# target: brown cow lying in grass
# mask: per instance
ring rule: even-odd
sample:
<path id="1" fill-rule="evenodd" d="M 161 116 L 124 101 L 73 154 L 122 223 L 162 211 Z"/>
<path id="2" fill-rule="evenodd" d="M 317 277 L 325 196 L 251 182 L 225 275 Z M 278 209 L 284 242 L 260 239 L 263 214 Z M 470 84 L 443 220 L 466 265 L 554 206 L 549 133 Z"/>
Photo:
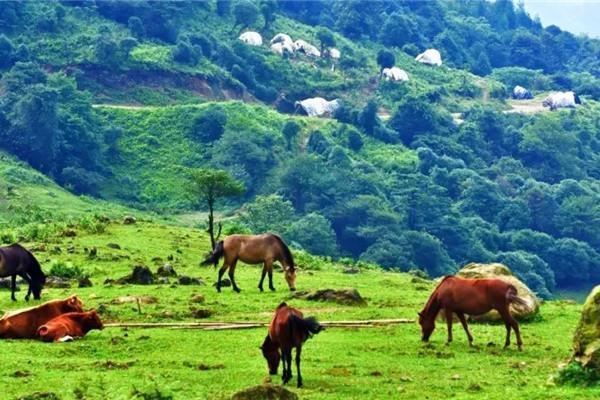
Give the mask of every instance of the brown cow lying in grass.
<path id="1" fill-rule="evenodd" d="M 6 313 L 0 320 L 0 338 L 11 339 L 35 339 L 38 328 L 56 317 L 69 312 L 83 312 L 83 303 L 76 295 L 63 300 L 53 300 L 32 308 Z"/>
<path id="2" fill-rule="evenodd" d="M 37 331 L 39 338 L 43 341 L 47 342 L 64 340 L 65 337 L 72 338 L 85 336 L 91 329 L 102 329 L 103 325 L 95 309 L 88 312 L 72 312 L 61 315 L 53 319 L 40 327 Z"/>

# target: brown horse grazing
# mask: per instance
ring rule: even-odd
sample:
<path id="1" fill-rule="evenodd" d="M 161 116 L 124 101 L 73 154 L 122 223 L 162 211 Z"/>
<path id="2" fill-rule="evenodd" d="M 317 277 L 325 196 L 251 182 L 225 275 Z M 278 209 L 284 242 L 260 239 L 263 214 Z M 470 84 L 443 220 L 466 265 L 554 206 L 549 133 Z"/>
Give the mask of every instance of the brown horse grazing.
<path id="1" fill-rule="evenodd" d="M 40 298 L 42 289 L 46 281 L 46 277 L 43 272 L 39 263 L 32 253 L 18 244 L 13 244 L 9 246 L 0 247 L 0 277 L 12 276 L 11 299 L 15 302 L 16 278 L 17 275 L 24 279 L 29 285 L 28 293 L 25 297 L 25 301 L 29 301 L 30 296 L 33 292 L 34 299 L 39 300 Z"/>
<path id="2" fill-rule="evenodd" d="M 71 312 L 82 312 L 83 303 L 77 296 L 72 296 L 63 300 L 53 300 L 32 308 L 6 313 L 0 320 L 0 338 L 7 339 L 30 339 L 35 338 L 37 329 L 54 318 L 63 314 Z"/>
<path id="3" fill-rule="evenodd" d="M 300 365 L 301 349 L 304 342 L 313 334 L 316 334 L 325 329 L 313 317 L 303 318 L 303 314 L 298 310 L 288 306 L 284 301 L 277 308 L 274 317 L 269 326 L 269 331 L 261 347 L 262 352 L 268 363 L 269 371 L 270 375 L 276 375 L 280 360 L 283 360 L 283 371 L 282 378 L 284 385 L 291 380 L 292 376 L 291 364 L 292 360 L 292 349 L 296 347 L 297 388 L 302 386 L 302 378 L 300 370 Z"/>
<path id="4" fill-rule="evenodd" d="M 237 261 L 239 260 L 248 264 L 264 264 L 261 277 L 258 287 L 263 292 L 263 283 L 267 272 L 269 277 L 269 289 L 274 291 L 273 280 L 273 263 L 278 260 L 281 264 L 290 290 L 295 291 L 296 270 L 293 257 L 291 252 L 288 247 L 279 236 L 272 234 L 250 235 L 244 235 L 236 234 L 228 236 L 223 240 L 218 242 L 211 254 L 200 265 L 217 264 L 220 258 L 224 256 L 224 262 L 218 273 L 217 289 L 220 293 L 221 287 L 221 280 L 224 273 L 229 269 L 229 275 L 234 291 L 240 292 L 239 287 L 235 284 L 234 275 Z"/>
<path id="5" fill-rule="evenodd" d="M 448 345 L 452 340 L 452 332 L 453 312 L 457 315 L 467 335 L 470 345 L 472 345 L 473 338 L 470 332 L 464 315 L 481 315 L 493 309 L 497 310 L 504 321 L 507 332 L 505 347 L 510 346 L 510 331 L 512 326 L 516 335 L 518 348 L 522 351 L 522 342 L 518 322 L 511 316 L 509 308 L 512 302 L 524 305 L 528 305 L 527 301 L 517 296 L 517 289 L 509 283 L 498 279 L 465 279 L 452 276 L 445 276 L 430 297 L 422 311 L 418 313 L 422 332 L 422 340 L 427 342 L 435 328 L 435 319 L 440 310 L 444 309 L 448 330 Z"/>

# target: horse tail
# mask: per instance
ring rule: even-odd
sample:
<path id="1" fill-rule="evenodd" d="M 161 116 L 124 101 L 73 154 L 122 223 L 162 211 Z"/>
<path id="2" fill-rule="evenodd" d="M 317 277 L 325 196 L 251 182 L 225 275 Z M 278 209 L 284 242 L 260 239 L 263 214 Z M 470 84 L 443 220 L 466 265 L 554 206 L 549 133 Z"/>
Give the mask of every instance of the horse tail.
<path id="1" fill-rule="evenodd" d="M 529 301 L 523 298 L 518 296 L 516 287 L 512 285 L 510 285 L 506 293 L 506 299 L 507 299 L 509 303 L 514 303 L 528 308 L 532 307 Z"/>
<path id="2" fill-rule="evenodd" d="M 320 324 L 315 317 L 302 318 L 295 315 L 291 315 L 291 323 L 292 331 L 299 330 L 305 333 L 308 333 L 310 337 L 313 334 L 317 334 L 326 328 Z"/>
<path id="3" fill-rule="evenodd" d="M 295 267 L 294 259 L 292 254 L 289 248 L 285 243 L 280 236 L 273 234 L 271 234 L 279 243 L 281 246 L 286 264 L 288 264 L 288 267 L 292 269 L 292 271 Z"/>
<path id="4" fill-rule="evenodd" d="M 201 265 L 204 266 L 212 264 L 216 266 L 220 258 L 224 256 L 224 243 L 221 239 L 216 245 L 215 248 L 205 260 L 201 262 Z"/>

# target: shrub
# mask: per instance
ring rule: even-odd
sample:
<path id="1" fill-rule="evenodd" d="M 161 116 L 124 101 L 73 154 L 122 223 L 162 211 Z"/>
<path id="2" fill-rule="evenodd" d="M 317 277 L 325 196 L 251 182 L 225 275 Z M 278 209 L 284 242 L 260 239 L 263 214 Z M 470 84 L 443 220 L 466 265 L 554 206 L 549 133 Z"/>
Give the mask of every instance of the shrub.
<path id="1" fill-rule="evenodd" d="M 65 279 L 78 279 L 83 278 L 88 276 L 78 267 L 69 262 L 55 260 L 51 262 L 51 267 L 49 273 L 50 276 L 54 276 Z"/>

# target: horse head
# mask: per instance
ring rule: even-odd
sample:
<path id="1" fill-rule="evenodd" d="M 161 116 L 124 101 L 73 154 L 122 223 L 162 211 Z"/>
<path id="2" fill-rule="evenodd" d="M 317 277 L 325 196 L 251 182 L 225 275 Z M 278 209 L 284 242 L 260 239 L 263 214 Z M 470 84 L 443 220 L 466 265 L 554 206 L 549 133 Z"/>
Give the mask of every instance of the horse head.
<path id="1" fill-rule="evenodd" d="M 281 357 L 278 349 L 274 342 L 271 340 L 269 335 L 267 335 L 260 349 L 262 350 L 263 355 L 267 361 L 270 375 L 277 375 L 278 368 L 280 361 Z"/>
<path id="2" fill-rule="evenodd" d="M 419 312 L 419 323 L 421 327 L 422 337 L 422 342 L 428 342 L 429 339 L 435 328 L 435 316 L 431 318 L 425 315 L 424 312 Z"/>
<path id="3" fill-rule="evenodd" d="M 296 270 L 294 266 L 287 266 L 285 270 L 285 279 L 291 291 L 295 291 L 296 289 Z"/>

